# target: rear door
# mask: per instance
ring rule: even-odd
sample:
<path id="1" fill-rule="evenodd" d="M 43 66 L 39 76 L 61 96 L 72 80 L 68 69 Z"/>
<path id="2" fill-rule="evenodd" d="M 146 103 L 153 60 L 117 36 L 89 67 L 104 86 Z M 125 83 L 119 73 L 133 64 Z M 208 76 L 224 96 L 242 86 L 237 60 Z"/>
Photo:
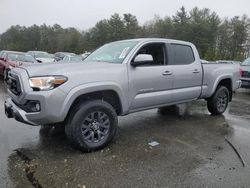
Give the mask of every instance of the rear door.
<path id="1" fill-rule="evenodd" d="M 171 56 L 169 63 L 173 71 L 173 95 L 172 99 L 174 103 L 180 102 L 184 101 L 183 102 L 191 100 L 196 99 L 200 96 L 201 92 L 202 78 L 202 66 L 199 58 L 195 57 L 195 53 L 199 54 L 197 52 L 197 51 L 192 48 L 192 46 L 182 44 L 178 44 L 173 43 L 169 44 Z"/>

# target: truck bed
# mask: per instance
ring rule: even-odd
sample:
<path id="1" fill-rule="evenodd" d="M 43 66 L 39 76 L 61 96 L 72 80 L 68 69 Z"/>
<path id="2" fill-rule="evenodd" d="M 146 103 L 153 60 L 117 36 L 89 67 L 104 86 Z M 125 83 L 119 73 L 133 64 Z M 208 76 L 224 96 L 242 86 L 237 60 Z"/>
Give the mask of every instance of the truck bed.
<path id="1" fill-rule="evenodd" d="M 211 96 L 214 92 L 216 88 L 214 88 L 220 80 L 221 80 L 226 77 L 230 77 L 232 82 L 232 90 L 234 91 L 240 87 L 240 81 L 238 78 L 240 77 L 240 73 L 239 68 L 240 70 L 240 65 L 238 64 L 228 64 L 208 63 L 202 63 L 203 71 L 204 73 L 203 78 L 202 91 L 201 98 L 206 98 L 211 97 Z"/>

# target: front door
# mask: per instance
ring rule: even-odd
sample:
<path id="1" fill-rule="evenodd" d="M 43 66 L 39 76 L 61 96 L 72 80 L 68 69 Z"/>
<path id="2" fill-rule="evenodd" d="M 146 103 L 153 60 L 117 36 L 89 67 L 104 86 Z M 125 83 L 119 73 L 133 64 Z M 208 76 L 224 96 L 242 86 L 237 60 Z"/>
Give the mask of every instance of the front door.
<path id="1" fill-rule="evenodd" d="M 171 102 L 171 92 L 173 80 L 172 76 L 172 72 L 171 68 L 166 65 L 167 60 L 168 60 L 166 51 L 167 52 L 165 43 L 148 43 L 141 47 L 138 51 L 136 55 L 141 54 L 147 54 L 152 55 L 154 61 L 145 65 L 134 67 L 129 64 L 129 81 L 130 97 L 131 105 L 130 111 L 135 111 L 139 110 L 153 107 L 157 107 L 158 105 L 167 104 Z"/>

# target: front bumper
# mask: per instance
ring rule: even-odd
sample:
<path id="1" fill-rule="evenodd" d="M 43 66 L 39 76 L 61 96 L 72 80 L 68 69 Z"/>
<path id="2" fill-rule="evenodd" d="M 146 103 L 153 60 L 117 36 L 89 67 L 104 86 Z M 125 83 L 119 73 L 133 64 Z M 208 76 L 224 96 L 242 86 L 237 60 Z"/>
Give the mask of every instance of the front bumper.
<path id="1" fill-rule="evenodd" d="M 24 123 L 31 125 L 37 126 L 38 124 L 35 123 L 30 121 L 26 118 L 26 115 L 27 113 L 17 106 L 11 99 L 12 98 L 8 98 L 5 102 L 4 107 L 6 116 L 9 118 L 13 118 L 18 121 Z"/>
<path id="2" fill-rule="evenodd" d="M 30 86 L 28 81 L 29 77 L 25 69 L 19 68 L 15 68 L 8 73 L 8 77 L 11 76 L 11 77 L 15 76 L 16 82 L 10 82 L 7 88 L 10 98 L 6 100 L 5 105 L 6 116 L 10 118 L 14 118 L 18 121 L 33 125 L 41 125 L 52 124 L 64 121 L 66 115 L 64 115 L 64 110 L 63 106 L 66 98 L 66 93 L 61 90 L 60 88 L 56 88 L 52 90 L 46 91 L 34 91 Z M 34 106 L 32 105 L 27 105 L 31 103 L 29 102 L 34 102 L 39 105 L 39 109 L 35 110 L 32 110 Z M 18 82 L 20 86 L 17 94 L 16 95 L 17 85 L 13 84 Z M 12 86 L 14 87 L 14 92 L 12 87 Z"/>
<path id="3" fill-rule="evenodd" d="M 243 88 L 250 89 L 250 79 L 241 79 L 241 88 Z"/>
<path id="4" fill-rule="evenodd" d="M 23 99 L 19 101 L 14 99 L 11 97 L 5 101 L 5 105 L 6 113 L 8 114 L 7 116 L 15 118 L 18 121 L 33 125 L 40 125 L 51 124 L 61 122 L 64 120 L 65 116 L 63 116 L 62 112 L 64 112 L 63 109 L 63 104 L 65 97 L 65 93 L 64 93 L 58 89 L 56 89 L 52 91 L 47 91 L 31 92 L 25 93 Z M 36 102 L 40 104 L 40 111 L 35 112 L 34 110 L 33 112 L 29 110 L 27 105 L 29 101 L 38 101 Z"/>

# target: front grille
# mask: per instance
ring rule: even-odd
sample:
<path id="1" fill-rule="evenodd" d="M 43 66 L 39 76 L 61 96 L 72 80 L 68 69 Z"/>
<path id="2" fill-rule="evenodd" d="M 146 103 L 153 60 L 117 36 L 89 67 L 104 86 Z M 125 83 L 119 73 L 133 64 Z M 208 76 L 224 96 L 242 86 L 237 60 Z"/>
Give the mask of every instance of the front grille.
<path id="1" fill-rule="evenodd" d="M 5 81 L 7 87 L 14 95 L 19 96 L 20 96 L 22 92 L 21 87 L 20 81 L 17 75 L 12 73 L 11 72 L 11 71 L 7 73 L 6 72 Z"/>
<path id="2" fill-rule="evenodd" d="M 248 71 L 243 71 L 242 73 L 242 77 L 249 78 L 250 78 L 250 72 Z"/>

